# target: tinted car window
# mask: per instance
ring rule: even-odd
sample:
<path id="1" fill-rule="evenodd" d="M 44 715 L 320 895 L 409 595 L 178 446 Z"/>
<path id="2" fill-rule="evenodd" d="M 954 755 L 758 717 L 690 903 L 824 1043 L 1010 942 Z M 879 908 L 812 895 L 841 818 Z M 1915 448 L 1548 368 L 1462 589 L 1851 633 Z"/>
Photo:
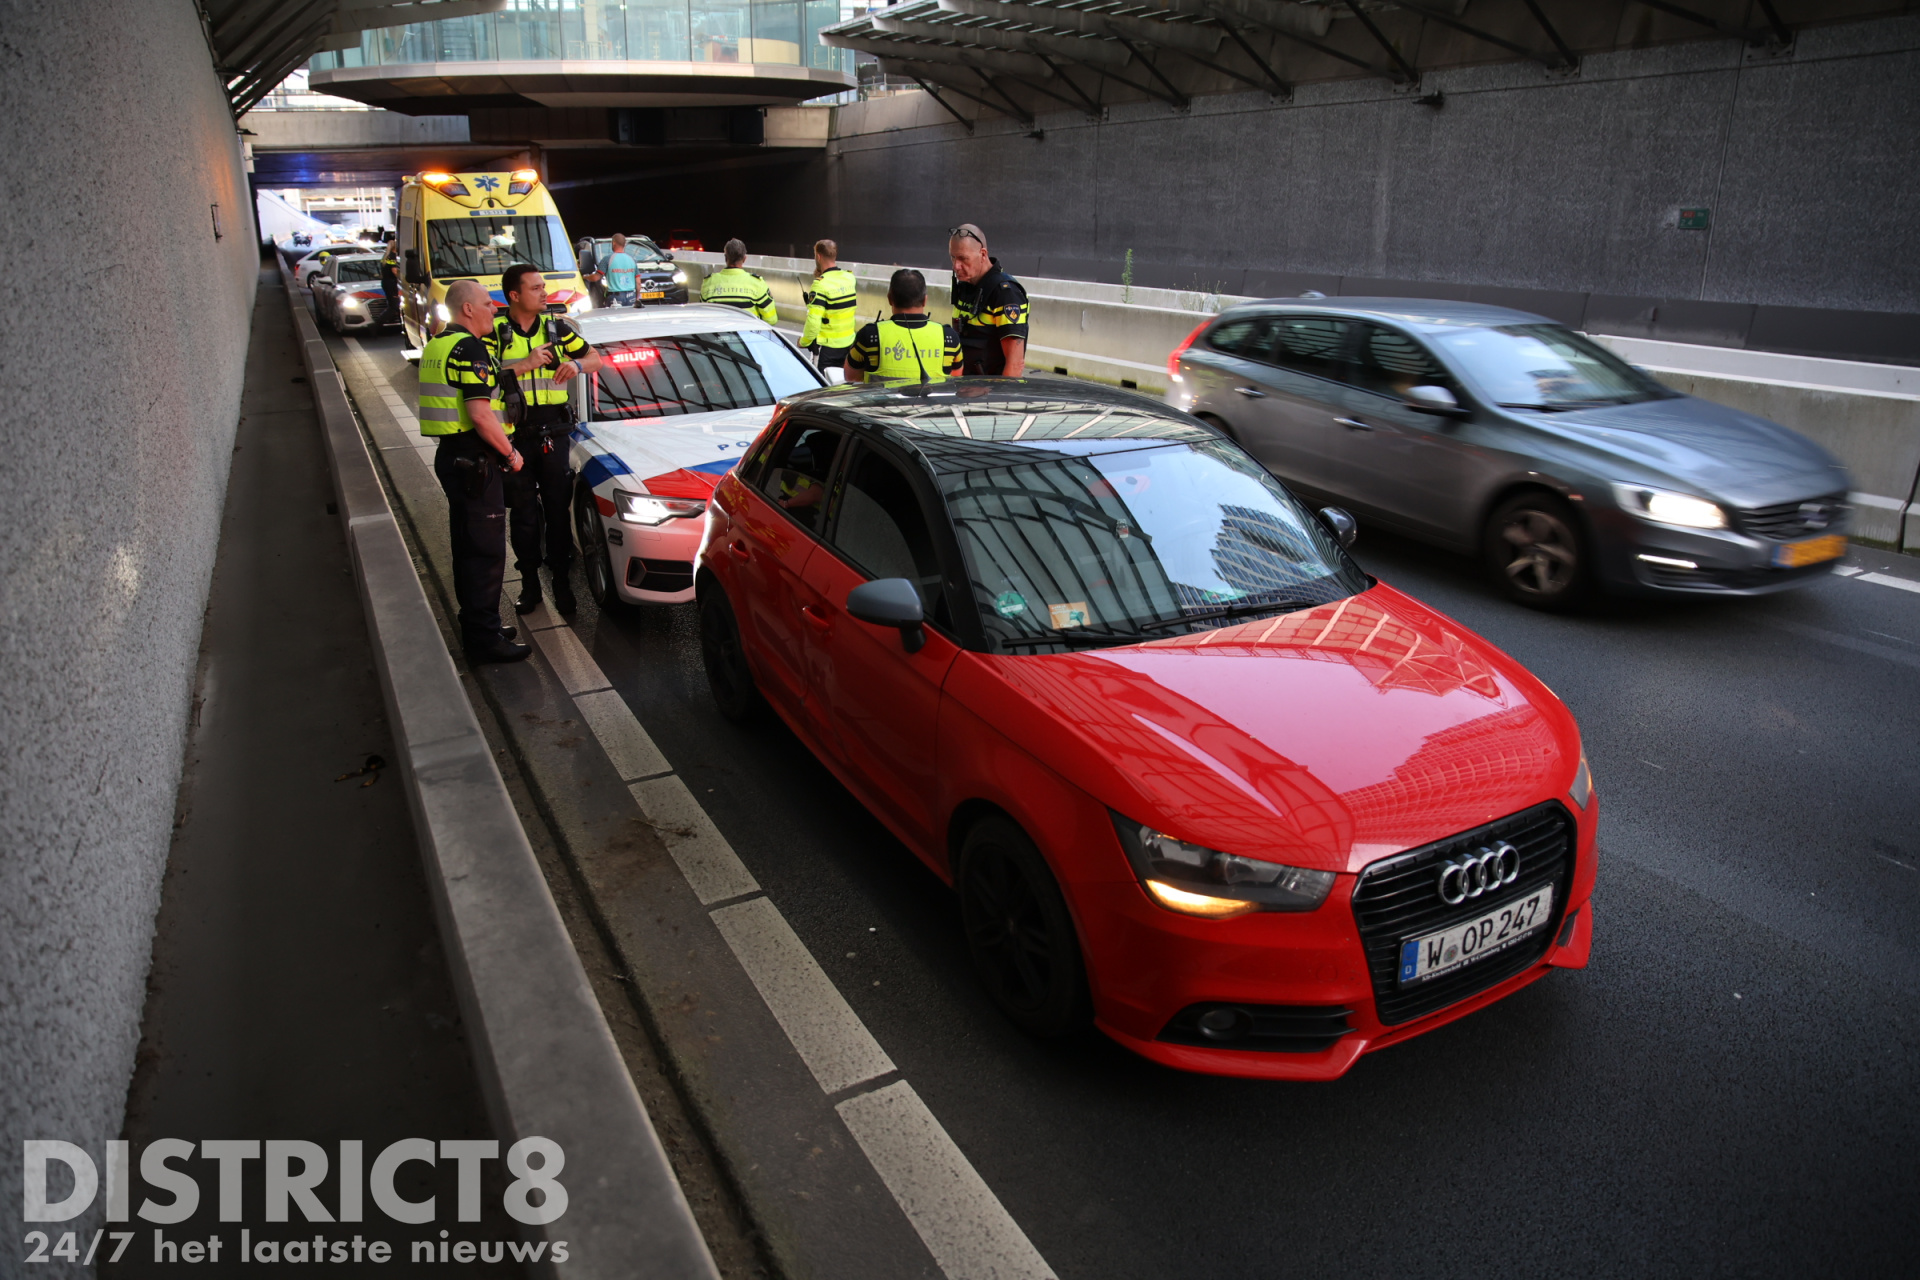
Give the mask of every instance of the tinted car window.
<path id="1" fill-rule="evenodd" d="M 1367 324 L 1362 326 L 1361 338 L 1350 376 L 1352 383 L 1366 390 L 1404 400 L 1412 387 L 1433 385 L 1451 388 L 1454 381 L 1426 348 L 1411 337 L 1383 326 Z"/>
<path id="2" fill-rule="evenodd" d="M 1249 317 L 1229 320 L 1216 326 L 1207 336 L 1207 346 L 1222 353 L 1258 359 L 1266 358 L 1266 347 L 1272 321 L 1270 317 Z"/>
<path id="3" fill-rule="evenodd" d="M 808 529 L 818 529 L 835 454 L 842 438 L 838 431 L 790 421 L 774 444 L 764 480 L 759 486 L 768 499 Z"/>
<path id="4" fill-rule="evenodd" d="M 1336 318 L 1285 315 L 1277 318 L 1272 362 L 1286 369 L 1323 378 L 1338 379 L 1342 377 L 1345 346 L 1352 322 Z"/>
<path id="5" fill-rule="evenodd" d="M 378 259 L 350 260 L 339 262 L 337 270 L 337 279 L 347 282 L 379 280 L 381 272 L 381 265 Z"/>
<path id="6" fill-rule="evenodd" d="M 831 543 L 844 557 L 873 578 L 904 578 L 914 583 L 921 596 L 923 606 L 936 613 L 944 602 L 939 586 L 942 577 L 928 520 L 907 474 L 889 459 L 865 447 L 854 458 L 841 491 L 836 497 Z"/>
<path id="7" fill-rule="evenodd" d="M 602 346 L 603 367 L 595 377 L 591 418 L 596 421 L 650 418 L 770 405 L 783 396 L 820 386 L 817 376 L 777 335 L 767 331 L 743 331 L 613 343 Z"/>
<path id="8" fill-rule="evenodd" d="M 1019 650 L 1150 638 L 1223 622 L 1188 618 L 1227 609 L 1287 608 L 1333 601 L 1366 589 L 1368 581 L 1324 527 L 1251 458 L 1229 441 L 1207 440 L 1086 454 L 1041 453 L 1032 460 L 942 476 L 942 491 L 957 531 L 986 635 L 1000 647 Z"/>

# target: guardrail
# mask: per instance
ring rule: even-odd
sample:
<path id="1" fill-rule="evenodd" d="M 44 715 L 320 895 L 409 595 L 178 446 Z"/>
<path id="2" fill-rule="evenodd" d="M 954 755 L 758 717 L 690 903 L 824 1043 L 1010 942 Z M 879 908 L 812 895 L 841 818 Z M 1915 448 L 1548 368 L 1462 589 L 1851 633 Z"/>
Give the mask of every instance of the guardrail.
<path id="1" fill-rule="evenodd" d="M 1920 369 L 1594 334 L 1595 338 L 1679 390 L 1768 418 L 1819 442 L 1846 463 L 1855 483 L 1855 535 L 1908 549 L 1920 547 Z M 1022 279 L 1032 303 L 1028 367 L 1130 388 L 1158 396 L 1166 391 L 1166 356 L 1199 324 L 1219 311 L 1254 298 L 1049 279 Z M 811 285 L 813 260 L 749 255 L 747 265 L 767 281 L 784 322 L 803 324 L 802 290 Z M 886 283 L 896 266 L 841 263 L 858 281 L 858 307 L 863 320 L 885 312 Z M 705 272 L 722 264 L 719 254 L 676 251 L 676 258 L 688 271 L 695 297 Z M 925 269 L 933 314 L 944 314 L 950 305 L 951 272 Z"/>
<path id="2" fill-rule="evenodd" d="M 526 1229 L 531 1240 L 567 1241 L 567 1280 L 719 1280 L 716 1268 L 589 983 L 459 678 L 373 464 L 332 356 L 282 264 L 281 271 L 333 473 L 338 510 L 350 550 L 441 936 L 495 1135 L 504 1145 L 535 1135 L 560 1144 L 568 1208 L 554 1223 Z M 550 1259 L 531 1265 L 532 1275 L 559 1276 Z"/>

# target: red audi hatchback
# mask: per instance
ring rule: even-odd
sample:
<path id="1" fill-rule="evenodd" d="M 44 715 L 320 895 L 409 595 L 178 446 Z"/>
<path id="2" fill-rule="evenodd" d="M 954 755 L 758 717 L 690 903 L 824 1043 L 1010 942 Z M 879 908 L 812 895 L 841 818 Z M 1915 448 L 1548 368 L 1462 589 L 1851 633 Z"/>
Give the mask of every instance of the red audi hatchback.
<path id="1" fill-rule="evenodd" d="M 837 386 L 790 399 L 713 496 L 696 579 L 705 670 L 723 714 L 744 722 L 769 705 L 859 799 L 958 892 L 967 946 L 986 989 L 1015 1024 L 1043 1036 L 1093 1024 L 1139 1054 L 1181 1069 L 1273 1078 L 1337 1078 L 1364 1054 L 1453 1020 L 1589 956 L 1596 805 L 1574 718 L 1541 682 L 1477 635 L 1364 574 L 1344 551 L 1354 527 L 1342 511 L 1310 512 L 1236 444 L 1202 422 L 1134 395 L 1047 379 L 978 380 L 910 387 Z"/>

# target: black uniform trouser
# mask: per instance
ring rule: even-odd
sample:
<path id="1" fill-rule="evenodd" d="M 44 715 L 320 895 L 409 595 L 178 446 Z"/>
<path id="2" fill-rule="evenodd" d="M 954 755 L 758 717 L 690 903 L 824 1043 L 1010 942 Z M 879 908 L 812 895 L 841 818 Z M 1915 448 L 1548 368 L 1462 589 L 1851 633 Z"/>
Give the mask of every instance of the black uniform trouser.
<path id="1" fill-rule="evenodd" d="M 454 585 L 463 640 L 469 644 L 501 632 L 499 607 L 506 560 L 506 512 L 503 487 L 504 461 L 472 432 L 440 437 L 433 467 L 448 502 Z"/>
<path id="2" fill-rule="evenodd" d="M 508 477 L 506 498 L 510 513 L 510 533 L 516 568 L 524 579 L 536 573 L 543 564 L 560 580 L 567 576 L 574 556 L 570 517 L 574 473 L 570 465 L 570 422 L 556 416 L 539 414 L 539 409 L 529 406 L 528 421 L 516 428 L 513 440 L 525 460 L 522 469 Z"/>

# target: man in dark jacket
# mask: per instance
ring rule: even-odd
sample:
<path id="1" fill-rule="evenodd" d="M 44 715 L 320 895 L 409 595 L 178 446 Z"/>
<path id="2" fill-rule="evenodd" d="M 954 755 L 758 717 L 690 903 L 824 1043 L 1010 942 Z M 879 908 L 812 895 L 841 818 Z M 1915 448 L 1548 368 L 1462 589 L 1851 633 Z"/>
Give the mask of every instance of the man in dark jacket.
<path id="1" fill-rule="evenodd" d="M 1028 332 L 1028 301 L 1024 288 L 1001 268 L 996 258 L 991 257 L 982 230 L 974 224 L 964 222 L 950 231 L 949 252 L 953 273 L 951 294 L 955 327 L 963 353 L 965 375 L 1022 376 Z"/>

